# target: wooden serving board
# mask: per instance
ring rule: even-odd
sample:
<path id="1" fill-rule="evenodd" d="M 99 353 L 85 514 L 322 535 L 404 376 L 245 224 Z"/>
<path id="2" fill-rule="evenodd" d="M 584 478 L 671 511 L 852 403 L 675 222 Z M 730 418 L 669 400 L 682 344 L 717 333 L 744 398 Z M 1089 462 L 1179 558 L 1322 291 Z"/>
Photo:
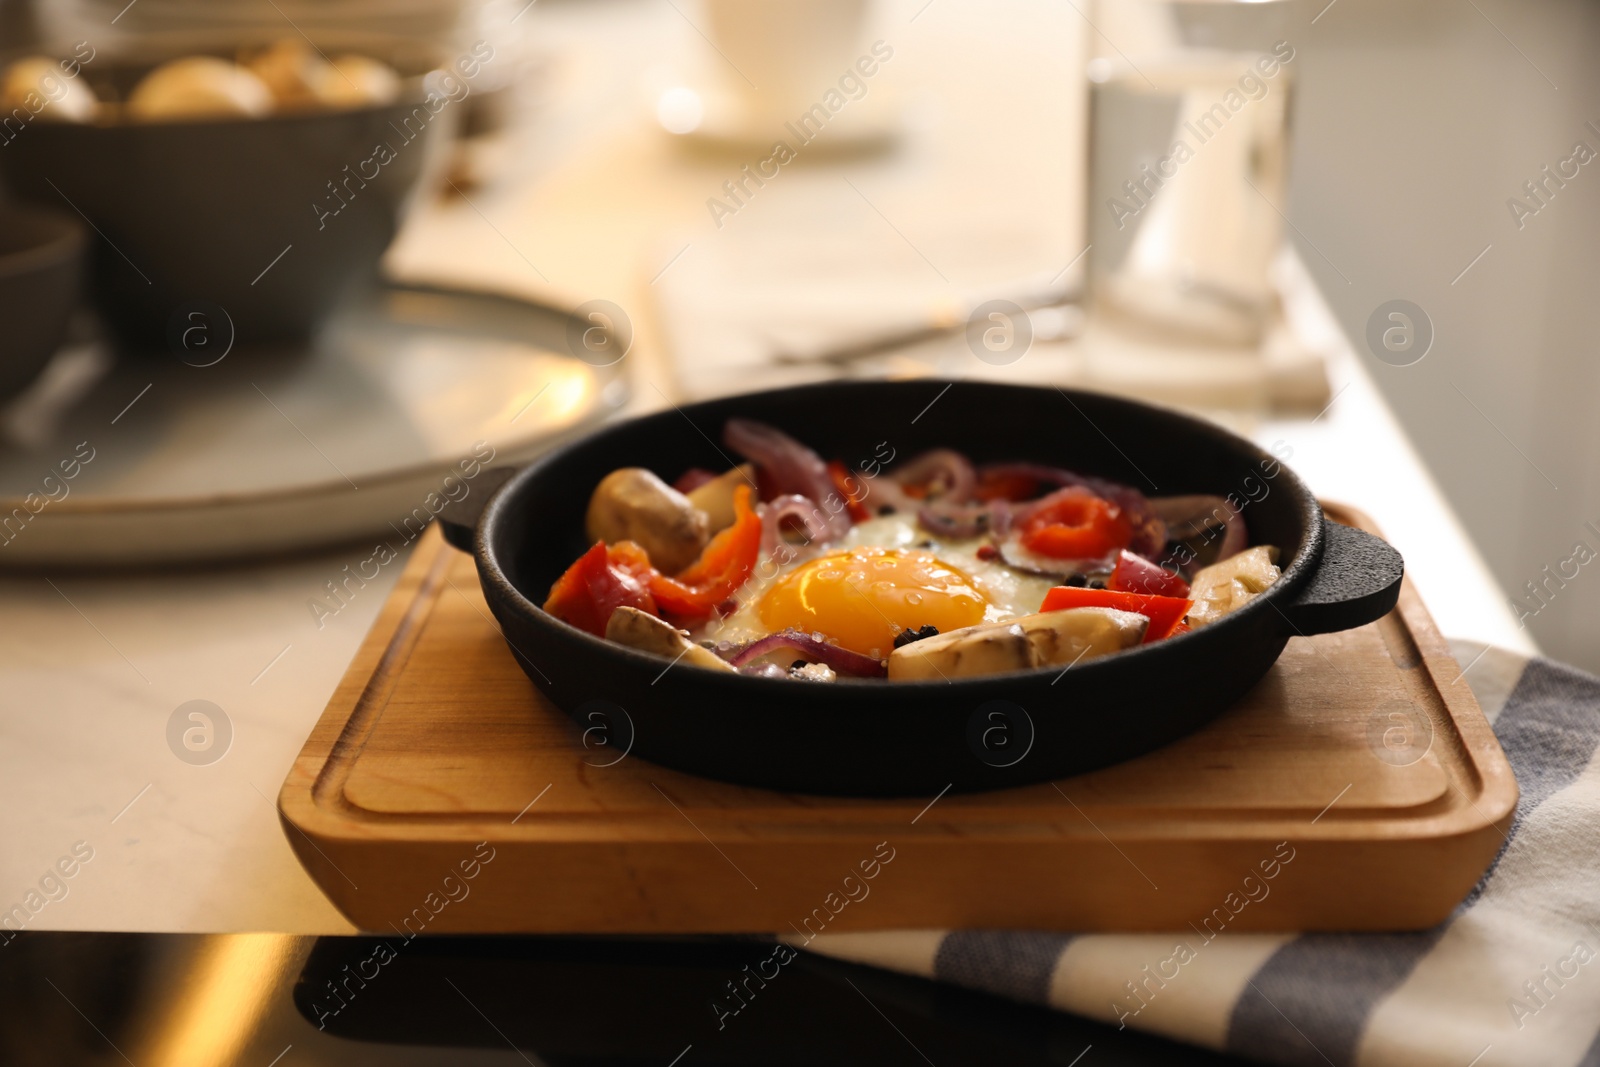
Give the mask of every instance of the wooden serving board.
<path id="1" fill-rule="evenodd" d="M 584 734 L 534 689 L 513 661 L 481 596 L 471 557 L 449 549 L 434 529 L 424 538 L 282 787 L 278 806 L 291 844 L 312 877 L 353 924 L 377 932 L 803 932 L 942 927 L 1007 927 L 1089 931 L 1199 929 L 1415 929 L 1438 923 L 1474 884 L 1501 845 L 1518 797 L 1511 769 L 1447 647 L 1409 583 L 1396 610 L 1380 622 L 1341 634 L 1292 639 L 1277 664 L 1241 703 L 1195 734 L 1145 757 L 1071 779 L 990 793 L 893 800 L 817 797 L 741 787 L 679 773 L 623 753 L 601 733 Z M 1331 517 L 1371 529 L 1362 515 L 1330 506 Z M 1107 714 L 1138 714 L 1137 695 Z"/>

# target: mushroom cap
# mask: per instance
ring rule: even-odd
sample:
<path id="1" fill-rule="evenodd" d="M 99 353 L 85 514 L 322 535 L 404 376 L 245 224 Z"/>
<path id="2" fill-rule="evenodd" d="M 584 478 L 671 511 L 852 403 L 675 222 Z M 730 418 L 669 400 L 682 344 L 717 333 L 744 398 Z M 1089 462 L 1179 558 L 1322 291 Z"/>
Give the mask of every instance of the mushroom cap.
<path id="1" fill-rule="evenodd" d="M 322 87 L 333 74 L 332 65 L 300 39 L 284 38 L 245 60 L 243 64 L 266 84 L 279 108 L 298 109 L 318 106 L 322 101 Z"/>
<path id="2" fill-rule="evenodd" d="M 93 121 L 99 109 L 99 101 L 95 94 L 81 78 L 67 75 L 53 58 L 29 55 L 8 65 L 0 82 L 0 104 L 7 113 L 19 107 L 32 111 L 28 94 L 36 94 L 44 103 L 37 116 L 41 120 L 85 123 Z"/>
<path id="3" fill-rule="evenodd" d="M 256 74 L 230 61 L 208 56 L 190 56 L 165 63 L 146 75 L 135 88 L 128 101 L 128 112 L 133 118 L 144 121 L 160 121 L 173 119 L 242 118 L 261 117 L 271 112 L 274 100 L 271 90 Z"/>
<path id="4" fill-rule="evenodd" d="M 358 107 L 391 103 L 399 97 L 402 83 L 399 74 L 387 64 L 369 57 L 355 54 L 347 54 L 333 58 L 329 73 L 320 86 L 319 95 L 322 103 L 333 106 Z"/>

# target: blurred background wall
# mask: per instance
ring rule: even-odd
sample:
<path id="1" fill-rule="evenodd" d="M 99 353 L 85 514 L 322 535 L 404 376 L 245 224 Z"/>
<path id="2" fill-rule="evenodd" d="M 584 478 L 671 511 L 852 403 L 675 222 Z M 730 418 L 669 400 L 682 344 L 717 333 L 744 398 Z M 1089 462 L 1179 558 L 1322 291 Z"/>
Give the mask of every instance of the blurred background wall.
<path id="1" fill-rule="evenodd" d="M 1600 153 L 1600 6 L 1581 2 L 1478 0 L 1338 0 L 1310 25 L 1323 0 L 1314 0 L 1300 34 L 1301 85 L 1291 170 L 1289 215 L 1301 232 L 1300 251 L 1359 351 L 1372 310 L 1391 298 L 1409 299 L 1427 311 L 1436 332 L 1431 352 L 1415 366 L 1392 367 L 1372 359 L 1373 373 L 1510 598 L 1532 610 L 1524 622 L 1548 655 L 1600 671 L 1600 566 L 1568 565 L 1565 587 L 1548 579 L 1581 541 L 1600 552 L 1600 537 L 1583 524 L 1600 525 L 1600 368 L 1595 344 L 1600 320 L 1600 158 L 1584 166 L 1519 228 L 1506 202 L 1515 195 L 1532 205 L 1522 185 L 1571 156 L 1578 140 Z M 1544 605 L 1525 591 L 1529 582 L 1545 582 Z"/>

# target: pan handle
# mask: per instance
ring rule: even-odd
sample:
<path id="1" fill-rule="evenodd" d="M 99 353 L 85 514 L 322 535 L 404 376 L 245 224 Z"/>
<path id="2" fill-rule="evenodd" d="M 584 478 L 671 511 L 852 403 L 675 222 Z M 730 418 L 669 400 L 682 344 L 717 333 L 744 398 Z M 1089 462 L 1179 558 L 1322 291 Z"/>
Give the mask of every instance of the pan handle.
<path id="1" fill-rule="evenodd" d="M 1280 608 L 1292 634 L 1309 635 L 1346 630 L 1378 620 L 1396 606 L 1404 572 L 1403 557 L 1385 541 L 1361 530 L 1324 519 L 1324 547 L 1318 566 L 1307 583 L 1299 589 L 1294 598 Z"/>
<path id="2" fill-rule="evenodd" d="M 483 471 L 470 485 L 469 493 L 459 500 L 449 501 L 436 517 L 445 540 L 454 547 L 469 554 L 475 551 L 475 533 L 478 521 L 490 500 L 519 469 L 512 467 L 494 467 Z"/>

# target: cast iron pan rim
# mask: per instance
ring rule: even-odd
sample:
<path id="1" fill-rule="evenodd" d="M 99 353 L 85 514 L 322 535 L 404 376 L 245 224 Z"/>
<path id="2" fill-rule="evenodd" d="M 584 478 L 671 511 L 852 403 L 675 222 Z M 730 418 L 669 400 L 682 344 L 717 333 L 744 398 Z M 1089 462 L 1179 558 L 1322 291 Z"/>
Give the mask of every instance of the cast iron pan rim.
<path id="1" fill-rule="evenodd" d="M 38 240 L 28 246 L 9 253 L 0 253 L 0 279 L 10 279 L 68 262 L 80 255 L 86 244 L 85 230 L 73 219 L 52 209 L 7 205 L 0 208 L 0 223 L 12 223 L 20 220 L 37 227 L 40 235 Z"/>
<path id="2" fill-rule="evenodd" d="M 601 427 L 532 461 L 505 482 L 487 503 L 474 535 L 475 554 L 482 575 L 494 584 L 503 605 L 557 638 L 576 641 L 642 667 L 663 663 L 661 657 L 611 642 L 548 615 L 509 580 L 495 555 L 488 535 L 522 487 L 599 437 L 653 418 L 668 423 L 674 414 L 689 418 L 701 407 L 743 400 L 758 402 L 888 384 L 880 382 L 823 382 L 717 398 L 680 408 L 652 412 Z M 1163 654 L 1167 647 L 1225 627 L 1237 628 L 1270 609 L 1279 616 L 1284 627 L 1295 633 L 1294 625 L 1274 601 L 1291 595 L 1310 579 L 1324 548 L 1323 512 L 1308 488 L 1293 470 L 1266 450 L 1224 428 L 1170 408 L 1093 391 L 1053 389 L 1069 400 L 1075 396 L 1142 414 L 1156 413 L 1179 425 L 1179 434 L 1223 439 L 1257 459 L 1273 461 L 1281 468 L 1274 480 L 1287 475 L 1289 486 L 1299 495 L 1305 535 L 1302 547 L 1283 569 L 1280 578 L 1270 589 L 1208 627 L 1149 645 L 1142 645 L 1074 668 L 1080 672 L 1102 672 L 1110 662 L 1126 662 L 1130 656 Z M 1052 666 L 956 680 L 894 682 L 894 692 L 910 695 L 955 689 L 979 689 L 1000 679 L 1011 680 L 1052 677 L 1061 673 Z M 751 687 L 794 686 L 793 679 L 764 678 L 700 670 L 703 684 Z M 1043 387 L 955 379 L 949 384 L 999 393 L 1032 393 L 1048 391 Z M 829 684 L 882 689 L 883 679 L 839 679 Z"/>

